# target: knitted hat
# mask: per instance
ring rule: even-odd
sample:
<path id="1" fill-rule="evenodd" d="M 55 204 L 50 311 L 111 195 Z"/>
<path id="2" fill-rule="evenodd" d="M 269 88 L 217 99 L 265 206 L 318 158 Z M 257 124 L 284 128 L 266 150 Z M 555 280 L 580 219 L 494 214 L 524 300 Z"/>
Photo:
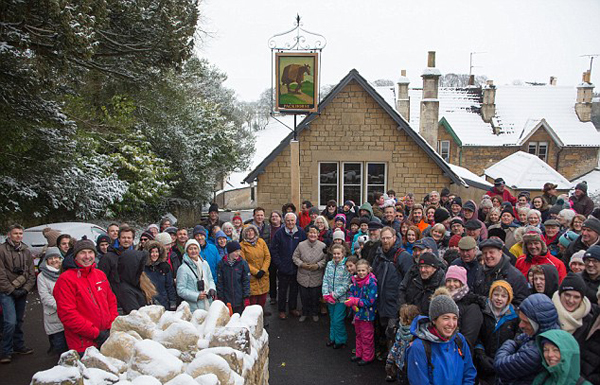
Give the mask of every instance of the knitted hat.
<path id="1" fill-rule="evenodd" d="M 500 186 L 505 185 L 505 180 L 504 182 L 503 178 L 496 178 L 494 181 L 494 186 Z"/>
<path id="2" fill-rule="evenodd" d="M 350 225 L 355 224 L 358 226 L 360 226 L 360 219 L 356 217 L 355 217 L 350 221 Z"/>
<path id="3" fill-rule="evenodd" d="M 345 236 L 344 232 L 339 229 L 333 232 L 333 234 L 332 239 L 334 240 L 338 239 L 345 240 Z"/>
<path id="4" fill-rule="evenodd" d="M 144 231 L 140 236 L 141 239 L 141 237 L 145 237 L 149 239 L 150 240 L 154 240 L 154 237 L 152 233 L 148 231 Z"/>
<path id="5" fill-rule="evenodd" d="M 156 241 L 160 243 L 164 246 L 171 244 L 173 242 L 170 234 L 165 232 L 163 232 L 156 235 L 155 240 Z"/>
<path id="6" fill-rule="evenodd" d="M 506 233 L 501 227 L 497 227 L 497 228 L 488 229 L 488 238 L 495 237 L 501 238 L 502 242 L 505 242 L 506 237 Z"/>
<path id="7" fill-rule="evenodd" d="M 458 244 L 459 249 L 464 250 L 469 250 L 473 249 L 477 247 L 477 244 L 474 238 L 469 236 L 466 236 L 461 239 L 460 240 Z"/>
<path id="8" fill-rule="evenodd" d="M 185 249 L 186 253 L 188 248 L 188 247 L 192 245 L 195 245 L 199 248 L 197 249 L 201 249 L 199 243 L 194 239 L 190 239 L 186 242 L 184 250 Z"/>
<path id="9" fill-rule="evenodd" d="M 419 256 L 418 264 L 422 266 L 422 264 L 431 266 L 437 268 L 439 267 L 439 261 L 435 255 L 429 252 L 425 252 Z"/>
<path id="10" fill-rule="evenodd" d="M 458 247 L 461 239 L 461 235 L 457 234 L 450 237 L 449 242 L 449 247 Z"/>
<path id="11" fill-rule="evenodd" d="M 214 203 L 212 203 L 209 208 L 208 212 L 210 213 L 211 212 L 218 212 L 219 209 L 218 204 Z"/>
<path id="12" fill-rule="evenodd" d="M 59 257 L 62 261 L 63 257 L 58 247 L 48 247 L 45 252 L 45 258 L 47 259 L 51 257 Z"/>
<path id="13" fill-rule="evenodd" d="M 566 248 L 570 245 L 570 243 L 577 239 L 580 235 L 578 234 L 573 231 L 567 231 L 561 235 L 558 242 Z"/>
<path id="14" fill-rule="evenodd" d="M 441 223 L 450 218 L 450 215 L 448 211 L 444 208 L 441 207 L 436 209 L 434 215 L 434 219 L 435 223 Z"/>
<path id="15" fill-rule="evenodd" d="M 469 219 L 465 224 L 465 228 L 468 230 L 476 230 L 482 228 L 482 225 L 480 221 L 476 219 Z"/>
<path id="16" fill-rule="evenodd" d="M 582 226 L 585 228 L 591 229 L 592 230 L 598 234 L 600 234 L 600 220 L 592 216 L 589 216 L 584 222 Z"/>
<path id="17" fill-rule="evenodd" d="M 346 216 L 347 215 L 339 213 L 341 214 L 337 214 L 334 218 L 334 222 L 340 220 L 344 223 L 345 226 L 346 222 Z"/>
<path id="18" fill-rule="evenodd" d="M 589 248 L 588 248 L 583 257 L 584 259 L 589 258 L 594 258 L 598 260 L 600 260 L 600 246 L 598 245 L 594 245 Z"/>
<path id="19" fill-rule="evenodd" d="M 218 230 L 220 231 L 217 231 L 215 235 L 215 239 L 223 238 L 227 238 L 227 236 L 222 230 Z"/>
<path id="20" fill-rule="evenodd" d="M 347 205 L 351 210 L 354 206 L 354 202 L 351 200 L 346 200 L 344 203 L 344 205 Z"/>
<path id="21" fill-rule="evenodd" d="M 493 203 L 492 203 L 491 199 L 483 199 L 480 203 L 480 208 L 485 209 L 483 208 L 487 208 L 491 209 L 493 207 Z M 486 197 L 488 197 L 487 194 Z"/>
<path id="22" fill-rule="evenodd" d="M 451 297 L 447 293 L 447 289 L 443 288 L 438 288 L 434 294 L 429 307 L 429 319 L 433 321 L 442 315 L 450 313 L 459 316 L 459 308 Z"/>
<path id="23" fill-rule="evenodd" d="M 563 208 L 563 206 L 558 204 L 554 204 L 549 210 L 549 213 L 558 215 Z"/>
<path id="24" fill-rule="evenodd" d="M 450 265 L 446 273 L 445 280 L 451 279 L 455 279 L 461 282 L 463 286 L 467 286 L 467 272 L 465 268 L 460 266 L 454 265 Z"/>
<path id="25" fill-rule="evenodd" d="M 96 245 L 98 245 L 103 242 L 105 242 L 109 244 L 111 243 L 110 237 L 107 235 L 101 234 L 103 235 L 99 235 L 96 241 Z"/>
<path id="26" fill-rule="evenodd" d="M 463 206 L 463 210 L 468 210 L 474 212 L 476 211 L 475 205 L 472 201 L 468 200 L 470 201 L 465 202 Z"/>
<path id="27" fill-rule="evenodd" d="M 236 220 L 237 219 L 238 219 L 243 222 L 243 221 L 240 215 L 238 214 L 234 215 L 232 218 L 232 222 Z"/>
<path id="28" fill-rule="evenodd" d="M 96 248 L 94 242 L 84 237 L 76 242 L 73 249 L 73 255 L 76 256 L 80 251 L 88 249 L 91 250 L 96 254 Z"/>
<path id="29" fill-rule="evenodd" d="M 527 247 L 528 243 L 532 242 L 537 241 L 541 243 L 541 250 L 542 254 L 546 254 L 547 252 L 547 248 L 546 244 L 539 233 L 534 231 L 530 231 L 528 230 L 523 236 L 523 249 L 527 251 Z"/>
<path id="30" fill-rule="evenodd" d="M 588 188 L 587 182 L 586 181 L 582 181 L 576 185 L 575 189 L 578 189 L 582 191 L 586 194 L 587 194 Z"/>
<path id="31" fill-rule="evenodd" d="M 42 230 L 42 235 L 46 238 L 48 247 L 53 247 L 57 246 L 57 239 L 60 234 L 61 234 L 60 231 L 47 227 Z"/>
<path id="32" fill-rule="evenodd" d="M 571 256 L 569 263 L 569 265 L 574 262 L 577 262 L 584 263 L 583 261 L 583 257 L 585 254 L 585 250 L 579 250 Z"/>
<path id="33" fill-rule="evenodd" d="M 241 247 L 238 241 L 232 241 L 228 243 L 226 247 L 228 255 L 238 250 L 241 250 Z M 187 244 L 185 245 L 187 246 Z M 187 247 L 185 248 L 187 249 Z"/>
<path id="34" fill-rule="evenodd" d="M 462 207 L 463 204 L 462 201 L 461 197 L 458 196 L 456 197 L 452 200 L 452 204 L 456 204 Z"/>
<path id="35" fill-rule="evenodd" d="M 510 283 L 504 280 L 496 280 L 491 284 L 490 289 L 488 296 L 490 299 L 492 296 L 493 291 L 498 287 L 501 287 L 505 289 L 508 293 L 508 301 L 509 305 L 512 302 L 514 295 L 512 287 Z"/>
<path id="36" fill-rule="evenodd" d="M 147 228 L 147 231 L 149 231 L 153 228 L 154 228 L 158 231 L 160 230 L 158 226 L 159 225 L 154 224 L 150 224 Z"/>
<path id="37" fill-rule="evenodd" d="M 313 215 L 314 214 L 318 215 L 319 214 L 319 210 L 318 208 L 313 206 L 309 210 L 309 215 Z"/>
<path id="38" fill-rule="evenodd" d="M 514 211 L 512 207 L 513 206 L 505 206 L 502 211 L 501 214 L 502 216 L 505 213 L 509 213 L 510 215 L 514 217 Z"/>
<path id="39" fill-rule="evenodd" d="M 583 279 L 580 275 L 570 271 L 560 284 L 559 287 L 559 294 L 561 294 L 565 291 L 570 291 L 570 290 L 579 292 L 584 298 L 586 290 L 586 285 Z"/>
<path id="40" fill-rule="evenodd" d="M 196 225 L 193 230 L 193 236 L 200 235 L 198 234 L 202 234 L 206 235 L 206 229 L 201 225 Z"/>

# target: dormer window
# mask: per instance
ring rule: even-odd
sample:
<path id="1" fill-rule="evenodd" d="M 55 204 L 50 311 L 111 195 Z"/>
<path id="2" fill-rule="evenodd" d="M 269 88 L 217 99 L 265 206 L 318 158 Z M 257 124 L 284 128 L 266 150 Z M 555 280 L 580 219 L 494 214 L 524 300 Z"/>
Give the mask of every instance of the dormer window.
<path id="1" fill-rule="evenodd" d="M 548 142 L 529 142 L 528 149 L 529 153 L 537 156 L 542 160 L 546 162 L 547 162 L 548 150 Z"/>

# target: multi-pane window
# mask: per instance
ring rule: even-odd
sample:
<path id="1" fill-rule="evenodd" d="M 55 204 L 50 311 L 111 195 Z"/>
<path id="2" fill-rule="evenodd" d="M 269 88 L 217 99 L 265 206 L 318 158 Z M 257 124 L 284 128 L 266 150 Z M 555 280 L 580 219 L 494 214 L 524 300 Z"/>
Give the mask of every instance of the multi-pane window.
<path id="1" fill-rule="evenodd" d="M 447 162 L 449 162 L 450 154 L 450 141 L 442 140 L 443 141 L 438 141 L 438 147 L 437 151 L 440 156 Z"/>
<path id="2" fill-rule="evenodd" d="M 528 145 L 528 152 L 531 154 L 538 156 L 541 160 L 546 161 L 547 161 L 548 151 L 548 142 L 530 142 Z"/>
<path id="3" fill-rule="evenodd" d="M 324 162 L 319 164 L 319 206 L 325 206 L 328 200 L 332 199 L 337 200 L 338 194 L 338 162 Z"/>
<path id="4" fill-rule="evenodd" d="M 367 201 L 372 202 L 374 192 L 385 192 L 387 184 L 387 167 L 386 163 L 367 162 L 321 162 L 319 165 L 319 206 L 324 207 L 329 199 L 333 199 L 340 203 L 350 200 L 354 201 L 357 205 Z"/>

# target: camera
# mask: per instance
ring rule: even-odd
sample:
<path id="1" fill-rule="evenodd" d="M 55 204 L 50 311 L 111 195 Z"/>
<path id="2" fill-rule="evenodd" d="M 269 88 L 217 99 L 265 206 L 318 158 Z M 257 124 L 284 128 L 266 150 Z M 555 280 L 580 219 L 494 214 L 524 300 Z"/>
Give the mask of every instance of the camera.
<path id="1" fill-rule="evenodd" d="M 24 273 L 24 269 L 21 267 L 13 267 L 12 273 L 18 275 L 23 275 Z"/>
<path id="2" fill-rule="evenodd" d="M 198 291 L 203 292 L 205 289 L 205 285 L 203 280 L 198 280 L 197 283 L 197 287 Z"/>

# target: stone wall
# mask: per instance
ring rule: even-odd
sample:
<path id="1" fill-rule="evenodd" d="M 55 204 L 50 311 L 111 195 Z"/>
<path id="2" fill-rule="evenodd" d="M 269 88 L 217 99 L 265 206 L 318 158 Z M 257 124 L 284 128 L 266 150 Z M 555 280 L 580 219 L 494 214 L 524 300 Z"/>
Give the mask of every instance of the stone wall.
<path id="1" fill-rule="evenodd" d="M 309 200 L 314 203 L 318 202 L 318 162 L 330 161 L 383 162 L 387 163 L 387 189 L 394 189 L 400 194 L 410 191 L 414 193 L 419 200 L 429 191 L 449 186 L 450 180 L 427 154 L 405 133 L 397 128 L 397 124 L 359 84 L 352 81 L 339 93 L 313 122 L 299 135 L 300 149 L 300 190 L 301 200 Z M 264 207 L 269 211 L 273 209 L 280 210 L 282 204 L 288 201 L 290 196 L 290 151 L 288 146 L 266 167 L 265 172 L 258 177 L 258 205 Z"/>
<path id="2" fill-rule="evenodd" d="M 592 148 L 563 148 L 559 156 L 559 172 L 569 180 L 574 179 L 594 169 L 598 163 L 598 148 Z"/>

